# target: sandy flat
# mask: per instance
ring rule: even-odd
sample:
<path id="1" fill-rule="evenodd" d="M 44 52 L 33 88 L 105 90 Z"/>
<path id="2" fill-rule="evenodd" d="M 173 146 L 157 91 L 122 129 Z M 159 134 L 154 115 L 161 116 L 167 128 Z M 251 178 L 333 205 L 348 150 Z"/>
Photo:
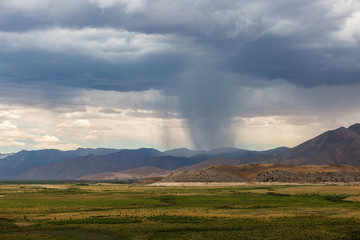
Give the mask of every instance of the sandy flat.
<path id="1" fill-rule="evenodd" d="M 46 184 L 31 184 L 33 185 L 29 185 L 32 186 L 45 188 L 52 189 L 65 189 L 66 187 L 58 185 Z"/>
<path id="2" fill-rule="evenodd" d="M 247 182 L 157 182 L 155 183 L 149 184 L 149 186 L 170 186 L 168 187 L 176 186 L 174 187 L 179 186 L 179 187 L 184 186 L 237 186 L 266 185 L 359 185 L 359 183 L 338 183 L 340 182 L 335 183 L 331 182 L 319 183 L 303 183 L 283 182 L 251 182 L 253 183 Z"/>

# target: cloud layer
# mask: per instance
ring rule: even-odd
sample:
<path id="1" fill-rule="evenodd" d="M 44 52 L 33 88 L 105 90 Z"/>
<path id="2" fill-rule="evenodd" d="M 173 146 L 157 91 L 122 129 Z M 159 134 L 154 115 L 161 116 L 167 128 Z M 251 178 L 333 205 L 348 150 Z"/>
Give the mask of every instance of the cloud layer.
<path id="1" fill-rule="evenodd" d="M 356 120 L 358 108 L 356 103 L 360 72 L 360 57 L 359 46 L 360 2 L 350 0 L 338 1 L 334 0 L 258 1 L 243 0 L 211 1 L 196 1 L 100 0 L 66 0 L 62 1 L 40 0 L 1 0 L 0 5 L 0 99 L 3 109 L 0 113 L 1 130 L 15 144 L 26 145 L 35 143 L 86 145 L 106 134 L 101 122 L 93 119 L 105 119 L 115 115 L 119 122 L 111 121 L 112 129 L 120 123 L 132 126 L 134 138 L 129 142 L 151 145 L 151 137 L 161 130 L 166 146 L 183 145 L 204 148 L 244 144 L 250 132 L 244 133 L 250 123 L 271 119 L 275 116 L 281 116 L 291 127 L 300 122 L 315 122 L 328 116 L 334 119 L 331 126 Z M 45 114 L 50 123 L 47 130 L 39 135 L 24 136 L 25 141 L 16 141 L 16 131 L 26 122 L 18 112 L 24 111 L 29 106 Z M 86 141 L 82 143 L 78 138 L 65 137 L 77 127 Z M 130 139 L 128 134 L 117 132 L 119 138 Z M 147 131 L 148 125 L 156 124 L 159 128 Z M 59 121 L 63 116 L 73 120 Z M 177 134 L 182 135 L 181 140 L 175 140 Z M 107 136 L 115 142 L 116 135 Z M 142 130 L 147 132 L 148 136 L 141 135 Z M 314 125 L 325 127 L 325 123 Z M 156 146 L 162 145 L 160 139 Z"/>
<path id="2" fill-rule="evenodd" d="M 326 84 L 357 84 L 359 53 L 358 45 L 360 34 L 360 29 L 356 27 L 360 20 L 360 4 L 356 1 L 293 1 L 289 3 L 285 1 L 232 1 L 178 1 L 174 3 L 163 1 L 89 1 L 84 0 L 55 2 L 50 0 L 34 1 L 2 0 L 0 11 L 1 20 L 0 29 L 2 76 L 18 82 L 42 82 L 100 89 L 114 89 L 122 91 L 165 88 L 177 75 L 185 70 L 189 64 L 211 58 L 217 63 L 220 72 L 230 72 L 239 75 L 251 75 L 269 80 L 280 79 L 302 86 L 310 86 Z"/>

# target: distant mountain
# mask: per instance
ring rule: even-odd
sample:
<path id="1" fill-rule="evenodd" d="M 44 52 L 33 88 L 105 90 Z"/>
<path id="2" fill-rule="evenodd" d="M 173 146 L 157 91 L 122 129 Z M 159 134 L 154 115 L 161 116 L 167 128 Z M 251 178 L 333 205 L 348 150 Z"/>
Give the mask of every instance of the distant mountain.
<path id="1" fill-rule="evenodd" d="M 146 166 L 155 167 L 170 170 L 176 169 L 188 165 L 192 165 L 205 160 L 209 157 L 205 155 L 201 155 L 191 158 L 168 156 L 153 156 L 154 151 L 145 151 L 141 148 L 140 151 L 136 150 L 122 150 L 118 152 L 101 156 L 90 155 L 83 157 L 70 158 L 55 163 L 49 166 L 43 166 L 32 169 L 16 177 L 16 179 L 75 179 L 86 175 L 90 175 L 109 171 L 114 172 Z"/>
<path id="2" fill-rule="evenodd" d="M 133 150 L 123 149 L 124 150 L 100 148 L 96 149 L 86 148 L 80 148 L 72 151 L 63 151 L 51 149 L 28 151 L 21 151 L 12 155 L 4 156 L 0 155 L 0 179 L 73 179 L 87 175 L 97 174 L 104 172 L 117 172 L 129 169 L 143 167 L 155 167 L 162 168 L 166 170 L 172 170 L 183 167 L 193 165 L 212 158 L 226 158 L 232 160 L 237 160 L 265 152 L 252 151 L 233 148 L 221 148 L 208 151 L 194 151 L 187 149 L 175 149 L 163 152 L 157 150 L 152 148 L 142 148 Z M 211 161 L 198 166 L 210 166 Z M 226 164 L 225 160 L 220 164 Z M 278 152 L 279 150 L 270 150 Z"/>
<path id="3" fill-rule="evenodd" d="M 163 152 L 164 157 L 165 156 L 168 155 L 168 156 L 185 157 L 190 157 L 201 154 L 201 151 L 196 151 L 190 150 L 186 148 L 175 148 L 177 149 L 168 150 Z"/>
<path id="4" fill-rule="evenodd" d="M 236 151 L 219 152 L 212 154 L 211 157 L 216 158 L 223 158 L 231 160 L 242 160 L 242 159 L 263 154 L 275 154 L 283 152 L 289 149 L 290 148 L 284 147 L 280 147 L 278 148 L 262 151 L 255 151 L 239 149 L 234 150 Z"/>
<path id="5" fill-rule="evenodd" d="M 198 155 L 208 155 L 210 159 L 210 157 L 226 158 L 232 160 L 239 160 L 248 157 L 260 154 L 262 154 L 279 153 L 287 150 L 290 148 L 284 147 L 281 147 L 277 148 L 264 151 L 254 151 L 235 148 L 220 148 L 207 151 L 198 151 L 190 150 L 186 148 L 180 148 L 166 151 L 161 154 L 164 155 L 168 155 L 182 157 L 192 157 Z"/>
<path id="6" fill-rule="evenodd" d="M 360 165 L 360 135 L 359 124 L 356 124 L 349 127 L 350 128 L 341 127 L 335 130 L 328 131 L 289 150 L 276 154 L 257 155 L 249 158 L 243 159 L 243 163 L 257 163 L 261 162 L 274 163 L 288 164 L 307 165 L 311 164 L 318 165 L 332 165 L 337 164 Z"/>
<path id="7" fill-rule="evenodd" d="M 192 157 L 198 155 L 214 155 L 230 153 L 240 151 L 238 150 L 245 151 L 249 151 L 247 150 L 243 150 L 236 148 L 229 148 L 231 147 L 225 148 L 226 147 L 222 148 L 219 148 L 211 150 L 190 150 L 186 148 L 179 148 L 166 151 L 163 152 L 162 155 L 167 155 L 181 157 Z"/>
<path id="8" fill-rule="evenodd" d="M 217 157 L 212 157 L 205 161 L 192 165 L 186 166 L 175 170 L 177 171 L 194 170 L 199 170 L 208 168 L 214 166 L 219 165 L 230 166 L 243 164 L 246 157 L 253 156 L 259 156 L 264 155 L 268 156 L 270 154 L 275 154 L 283 152 L 289 149 L 290 148 L 284 147 L 281 147 L 273 149 L 264 151 L 254 151 L 242 150 L 238 150 L 234 152 L 228 152 L 217 154 L 214 155 Z"/>
<path id="9" fill-rule="evenodd" d="M 277 148 L 272 149 L 268 150 L 258 152 L 261 154 L 276 154 L 284 152 L 290 149 L 291 148 L 285 147 L 279 147 Z"/>
<path id="10" fill-rule="evenodd" d="M 90 175 L 92 179 L 99 177 L 100 180 L 107 176 L 111 175 L 112 178 L 116 178 L 116 172 L 121 172 L 128 169 L 147 167 L 154 167 L 169 170 L 173 170 L 187 166 L 191 166 L 202 162 L 217 156 L 226 155 L 228 158 L 239 159 L 257 154 L 262 152 L 226 148 L 221 150 L 203 151 L 207 153 L 211 152 L 215 155 L 207 154 L 202 154 L 189 157 L 183 157 L 171 156 L 169 151 L 161 152 L 155 149 L 151 149 L 141 148 L 142 149 L 130 150 L 121 150 L 117 152 L 105 155 L 96 156 L 94 155 L 80 156 L 72 158 L 67 158 L 60 161 L 57 161 L 52 164 L 41 165 L 20 173 L 14 179 L 26 179 L 30 180 L 43 179 L 75 179 Z M 232 160 L 224 159 L 215 163 L 213 159 L 195 167 L 207 167 L 219 164 L 235 164 Z M 221 151 L 225 151 L 225 153 L 221 153 Z"/>
<path id="11" fill-rule="evenodd" d="M 63 151 L 52 149 L 41 150 L 33 151 L 21 151 L 6 157 L 0 160 L 0 179 L 10 179 L 31 169 L 39 166 L 50 165 L 59 161 L 69 158 L 79 156 L 85 156 L 91 154 L 98 155 L 102 155 L 118 151 L 120 150 L 113 149 L 97 148 L 99 149 L 82 148 L 78 148 L 80 149 L 69 151 Z"/>
<path id="12" fill-rule="evenodd" d="M 354 132 L 359 135 L 360 135 L 360 123 L 356 123 L 356 124 L 351 125 L 348 129 Z"/>
<path id="13" fill-rule="evenodd" d="M 213 157 L 225 158 L 227 159 L 234 160 L 238 160 L 249 157 L 264 153 L 262 151 L 258 151 L 242 150 L 238 150 L 233 152 L 218 153 L 213 155 Z"/>
<path id="14" fill-rule="evenodd" d="M 72 157 L 79 156 L 86 156 L 92 154 L 97 156 L 104 155 L 120 151 L 122 151 L 118 149 L 106 148 L 78 148 L 78 149 L 70 151 L 64 151 L 69 153 L 75 156 Z"/>
<path id="15" fill-rule="evenodd" d="M 221 154 L 230 153 L 240 151 L 248 151 L 250 150 L 245 150 L 236 148 L 228 147 L 224 147 L 222 148 L 218 148 L 211 150 L 207 151 L 206 154 L 214 155 Z"/>
<path id="16" fill-rule="evenodd" d="M 151 157 L 163 156 L 164 154 L 156 149 L 150 148 L 139 148 L 141 149 L 129 150 L 130 151 L 135 151 L 141 154 L 146 156 Z"/>
<path id="17" fill-rule="evenodd" d="M 13 155 L 13 153 L 9 154 L 0 154 L 0 159 L 2 159 L 9 156 Z"/>
<path id="18" fill-rule="evenodd" d="M 196 170 L 206 169 L 207 168 L 217 165 L 227 165 L 225 166 L 237 165 L 241 164 L 241 160 L 232 160 L 223 158 L 219 158 L 215 157 L 208 160 L 206 160 L 196 164 L 183 167 L 175 170 L 176 171 Z"/>

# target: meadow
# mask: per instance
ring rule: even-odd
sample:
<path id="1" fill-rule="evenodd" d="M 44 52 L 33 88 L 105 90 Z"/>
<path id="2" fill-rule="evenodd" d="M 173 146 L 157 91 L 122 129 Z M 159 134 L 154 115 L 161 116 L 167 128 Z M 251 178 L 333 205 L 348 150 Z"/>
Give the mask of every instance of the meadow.
<path id="1" fill-rule="evenodd" d="M 278 186 L 254 185 L 231 187 L 162 187 L 136 186 L 129 184 L 103 183 L 69 183 L 47 184 L 1 183 L 0 188 L 0 239 L 119 239 L 286 239 L 360 239 L 360 186 L 316 185 L 282 185 Z"/>

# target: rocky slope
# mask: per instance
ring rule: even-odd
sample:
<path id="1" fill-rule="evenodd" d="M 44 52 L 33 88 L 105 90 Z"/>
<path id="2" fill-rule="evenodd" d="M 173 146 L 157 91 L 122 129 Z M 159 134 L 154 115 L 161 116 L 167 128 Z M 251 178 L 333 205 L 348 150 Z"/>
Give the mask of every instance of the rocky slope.
<path id="1" fill-rule="evenodd" d="M 335 183 L 342 182 L 340 183 L 360 182 L 360 174 L 356 172 L 328 172 L 302 173 L 297 173 L 281 170 L 271 170 L 263 174 L 259 174 L 254 180 L 256 182 L 278 182 L 301 183 L 319 183 L 328 182 Z"/>
<path id="2" fill-rule="evenodd" d="M 339 183 L 360 182 L 360 167 L 356 166 L 340 165 L 333 166 L 325 165 L 308 165 L 302 166 L 278 164 L 248 164 L 250 165 L 228 166 L 220 165 L 211 167 L 204 170 L 198 170 L 182 171 L 170 174 L 162 179 L 161 182 L 278 182 L 301 183 L 317 183 L 330 182 Z"/>
<path id="3" fill-rule="evenodd" d="M 172 173 L 161 180 L 161 182 L 245 182 L 245 180 L 239 177 L 218 173 L 214 171 L 207 169 L 205 170 L 193 170 L 183 171 Z"/>

